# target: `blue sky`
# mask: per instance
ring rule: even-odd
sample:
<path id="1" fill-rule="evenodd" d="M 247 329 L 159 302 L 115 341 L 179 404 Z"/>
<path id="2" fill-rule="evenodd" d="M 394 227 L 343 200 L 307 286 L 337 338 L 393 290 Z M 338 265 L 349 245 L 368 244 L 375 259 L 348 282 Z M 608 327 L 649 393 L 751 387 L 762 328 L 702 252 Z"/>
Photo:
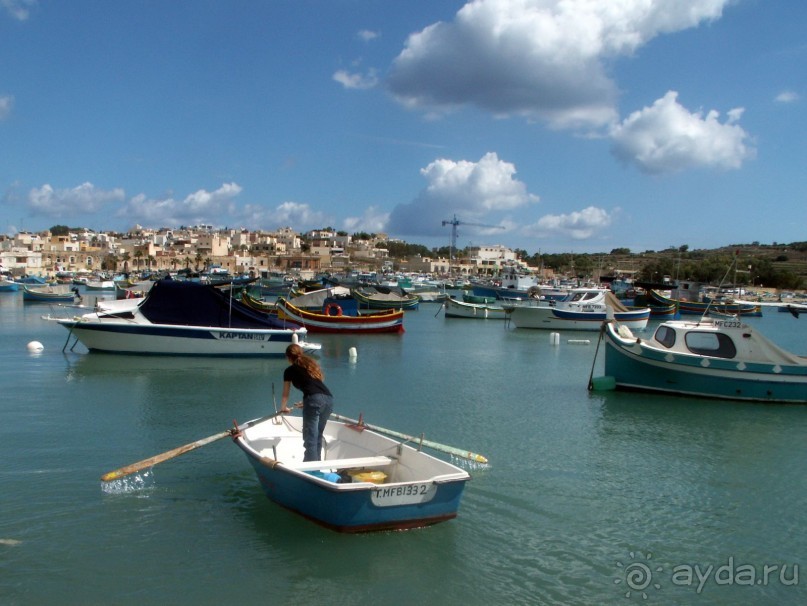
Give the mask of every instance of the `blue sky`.
<path id="1" fill-rule="evenodd" d="M 328 226 L 349 232 L 381 232 L 430 247 L 448 245 L 450 228 L 441 221 L 458 217 L 458 245 L 501 244 L 534 252 L 605 252 L 624 246 L 635 252 L 685 245 L 694 249 L 757 241 L 770 244 L 807 240 L 807 3 L 800 0 L 567 0 L 389 1 L 339 0 L 208 0 L 182 1 L 0 0 L 0 233 L 45 229 L 56 223 L 105 230 L 201 224 L 269 230 L 287 226 L 302 231 Z"/>

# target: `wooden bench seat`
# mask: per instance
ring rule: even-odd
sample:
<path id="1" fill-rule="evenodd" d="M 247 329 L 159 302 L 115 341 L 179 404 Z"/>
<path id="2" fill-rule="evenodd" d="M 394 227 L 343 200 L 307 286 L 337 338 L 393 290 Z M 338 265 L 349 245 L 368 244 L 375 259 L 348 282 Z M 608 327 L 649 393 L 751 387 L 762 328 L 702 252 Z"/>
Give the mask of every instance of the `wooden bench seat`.
<path id="1" fill-rule="evenodd" d="M 307 471 L 327 469 L 347 469 L 369 467 L 381 467 L 392 463 L 393 459 L 387 456 L 370 456 L 356 458 L 334 459 L 318 461 L 313 461 L 285 464 L 289 468 L 301 471 Z"/>

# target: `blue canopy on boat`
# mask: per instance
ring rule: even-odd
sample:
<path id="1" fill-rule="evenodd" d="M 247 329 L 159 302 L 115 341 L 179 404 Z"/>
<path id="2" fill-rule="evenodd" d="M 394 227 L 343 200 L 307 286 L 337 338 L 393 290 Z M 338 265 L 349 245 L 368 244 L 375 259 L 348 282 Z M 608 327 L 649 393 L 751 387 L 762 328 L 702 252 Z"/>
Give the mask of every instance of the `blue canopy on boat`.
<path id="1" fill-rule="evenodd" d="M 251 309 L 238 300 L 226 295 L 212 286 L 190 281 L 161 280 L 155 283 L 139 308 L 141 313 L 151 322 L 157 324 L 165 324 L 235 328 L 276 329 L 288 328 L 287 324 L 275 317 Z"/>

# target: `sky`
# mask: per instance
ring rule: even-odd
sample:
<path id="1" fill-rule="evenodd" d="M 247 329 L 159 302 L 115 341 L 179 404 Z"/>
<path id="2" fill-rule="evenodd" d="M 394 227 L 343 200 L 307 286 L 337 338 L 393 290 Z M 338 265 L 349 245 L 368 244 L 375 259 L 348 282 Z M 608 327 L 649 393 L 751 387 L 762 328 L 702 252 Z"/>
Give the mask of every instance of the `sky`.
<path id="1" fill-rule="evenodd" d="M 536 253 L 597 253 L 625 247 L 635 252 L 685 246 L 692 250 L 746 243 L 787 243 L 807 240 L 807 3 L 802 0 L 429 0 L 175 0 L 0 0 L 0 234 L 42 230 L 58 224 L 107 231 L 199 225 L 257 230 L 331 228 L 348 232 L 380 233 L 430 247 L 448 246 L 454 228 L 458 247 L 499 244 Z"/>

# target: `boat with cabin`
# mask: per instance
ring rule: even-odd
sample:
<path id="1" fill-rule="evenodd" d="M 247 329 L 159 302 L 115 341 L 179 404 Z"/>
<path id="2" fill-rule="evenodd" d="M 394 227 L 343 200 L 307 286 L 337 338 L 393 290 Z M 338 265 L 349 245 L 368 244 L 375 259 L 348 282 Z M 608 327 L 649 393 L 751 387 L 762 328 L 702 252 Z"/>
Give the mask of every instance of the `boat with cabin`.
<path id="1" fill-rule="evenodd" d="M 647 325 L 650 315 L 650 308 L 629 308 L 622 304 L 609 289 L 591 287 L 571 289 L 568 295 L 560 300 L 517 302 L 505 302 L 503 305 L 508 321 L 518 328 L 597 331 L 610 314 L 618 322 L 634 330 L 643 330 Z"/>
<path id="2" fill-rule="evenodd" d="M 92 351 L 133 354 L 211 356 L 283 356 L 288 345 L 296 342 L 308 353 L 318 351 L 322 346 L 306 341 L 307 329 L 286 327 L 276 318 L 255 312 L 233 297 L 228 297 L 212 286 L 190 281 L 161 280 L 155 283 L 144 298 L 117 301 L 118 305 L 111 309 L 100 308 L 94 312 L 71 318 L 51 318 L 69 330 L 70 334 Z"/>
<path id="3" fill-rule="evenodd" d="M 756 329 L 736 317 L 665 321 L 658 326 L 651 337 L 637 337 L 627 328 L 611 322 L 604 323 L 602 335 L 605 346 L 605 377 L 612 381 L 616 389 L 710 398 L 775 403 L 807 403 L 807 358 L 787 351 L 772 342 Z"/>

